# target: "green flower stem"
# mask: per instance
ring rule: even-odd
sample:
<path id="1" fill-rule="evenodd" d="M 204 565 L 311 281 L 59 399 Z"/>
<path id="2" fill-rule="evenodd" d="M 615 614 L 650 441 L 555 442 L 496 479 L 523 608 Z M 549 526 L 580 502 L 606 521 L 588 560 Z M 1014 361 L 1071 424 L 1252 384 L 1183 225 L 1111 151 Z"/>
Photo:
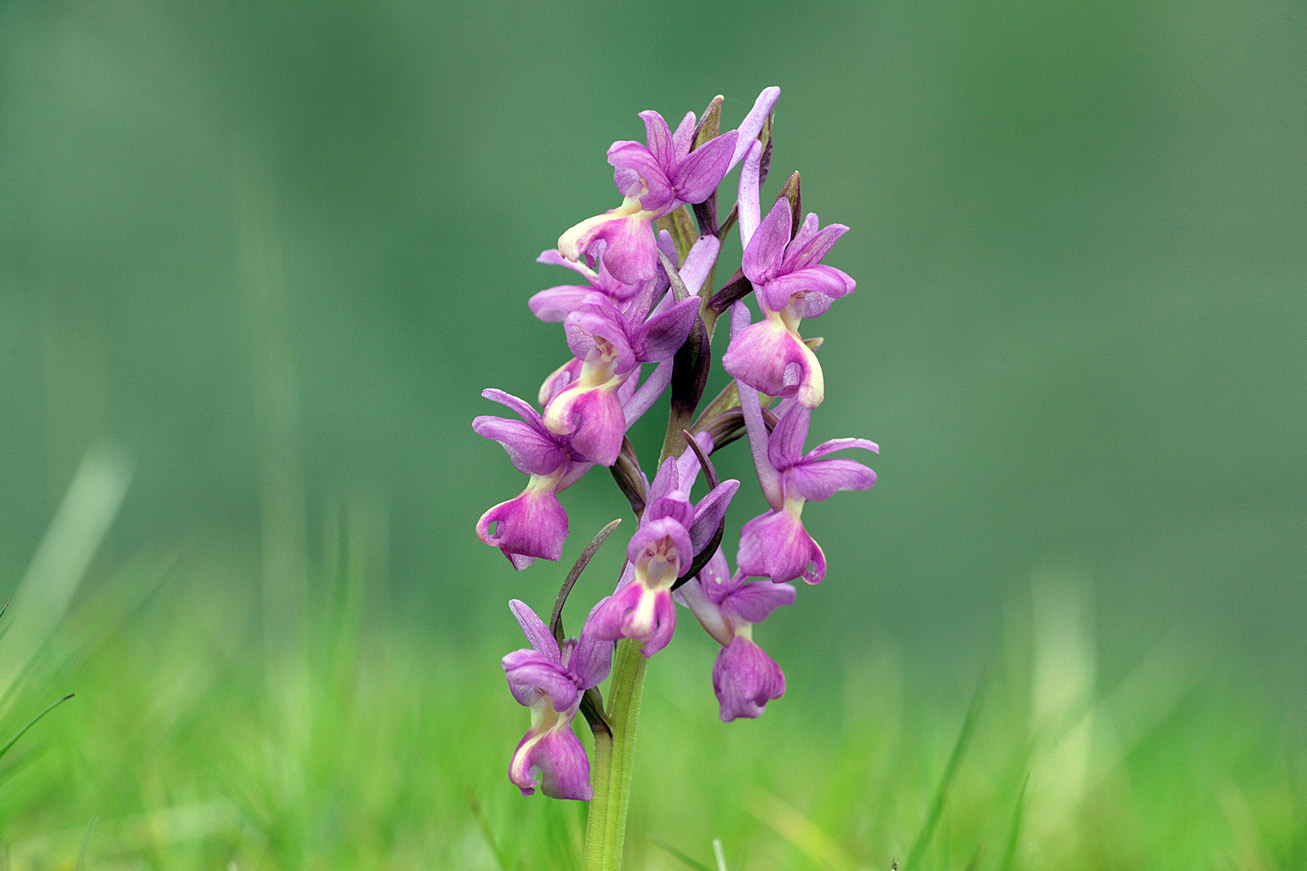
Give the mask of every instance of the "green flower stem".
<path id="1" fill-rule="evenodd" d="M 640 642 L 621 640 L 616 647 L 607 714 L 611 735 L 598 729 L 595 734 L 594 761 L 592 769 L 593 798 L 589 808 L 584 859 L 584 871 L 620 871 L 623 857 L 636 731 L 647 664 Z"/>

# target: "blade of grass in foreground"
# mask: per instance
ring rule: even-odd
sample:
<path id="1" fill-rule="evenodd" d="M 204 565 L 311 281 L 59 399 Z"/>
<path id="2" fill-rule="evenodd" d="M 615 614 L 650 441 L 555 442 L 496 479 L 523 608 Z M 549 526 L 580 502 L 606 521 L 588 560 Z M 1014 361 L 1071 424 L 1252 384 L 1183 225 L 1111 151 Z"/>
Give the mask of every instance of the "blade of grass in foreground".
<path id="1" fill-rule="evenodd" d="M 960 731 L 932 802 L 922 829 L 915 842 L 904 865 L 905 871 L 919 871 L 921 861 L 942 815 L 947 791 L 968 744 L 976 722 L 982 694 L 983 682 L 974 693 L 966 714 Z"/>
<path id="2" fill-rule="evenodd" d="M 63 703 L 74 697 L 75 694 L 70 694 L 49 705 L 12 736 L 4 745 L 0 745 L 0 758 L 3 758 L 19 739 L 39 721 L 51 711 Z"/>
<path id="3" fill-rule="evenodd" d="M 657 846 L 689 867 L 701 871 L 715 871 L 717 870 L 699 862 L 669 843 L 655 836 L 651 836 L 650 840 Z"/>
<path id="4" fill-rule="evenodd" d="M 512 871 L 510 861 L 504 850 L 498 845 L 488 820 L 472 788 L 468 786 L 467 797 L 472 815 L 484 838 L 491 850 L 501 871 Z"/>
<path id="5" fill-rule="evenodd" d="M 1025 804 L 1025 797 L 1030 778 L 1028 771 L 1017 797 L 1012 824 L 1000 869 L 1008 871 L 1012 868 L 1019 840 Z"/>

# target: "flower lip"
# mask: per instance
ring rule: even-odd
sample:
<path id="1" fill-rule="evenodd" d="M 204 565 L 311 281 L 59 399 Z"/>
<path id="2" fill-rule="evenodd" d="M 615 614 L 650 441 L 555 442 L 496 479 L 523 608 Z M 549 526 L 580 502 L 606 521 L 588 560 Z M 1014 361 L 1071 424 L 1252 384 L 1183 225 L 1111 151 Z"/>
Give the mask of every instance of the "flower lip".
<path id="1" fill-rule="evenodd" d="M 494 506 L 485 512 L 478 521 L 476 528 L 477 535 L 484 543 L 499 548 L 517 570 L 525 569 L 536 557 L 556 561 L 561 557 L 562 547 L 567 535 L 568 519 L 552 485 L 542 485 L 538 476 L 533 476 L 532 483 L 517 497 Z"/>
<path id="2" fill-rule="evenodd" d="M 737 635 L 718 655 L 713 667 L 713 685 L 720 704 L 720 717 L 724 723 L 738 718 L 756 718 L 762 714 L 768 701 L 782 696 L 786 690 L 784 676 L 779 666 L 749 638 Z"/>

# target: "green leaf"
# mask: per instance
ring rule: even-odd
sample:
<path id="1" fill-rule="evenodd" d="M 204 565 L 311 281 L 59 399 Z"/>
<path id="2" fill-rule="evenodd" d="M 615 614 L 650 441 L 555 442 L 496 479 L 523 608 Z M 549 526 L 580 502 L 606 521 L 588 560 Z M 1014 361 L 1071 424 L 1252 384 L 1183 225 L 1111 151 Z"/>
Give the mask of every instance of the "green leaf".
<path id="1" fill-rule="evenodd" d="M 0 758 L 3 758 L 16 742 L 30 729 L 48 713 L 63 703 L 74 697 L 75 694 L 70 694 L 52 703 L 39 713 L 8 740 L 4 745 L 0 746 Z"/>

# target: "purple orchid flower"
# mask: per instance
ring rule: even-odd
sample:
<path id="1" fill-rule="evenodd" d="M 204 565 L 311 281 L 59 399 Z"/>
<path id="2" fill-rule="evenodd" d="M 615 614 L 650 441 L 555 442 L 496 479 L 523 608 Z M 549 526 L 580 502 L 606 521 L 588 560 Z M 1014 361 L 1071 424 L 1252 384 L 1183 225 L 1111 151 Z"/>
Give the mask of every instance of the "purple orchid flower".
<path id="1" fill-rule="evenodd" d="M 535 558 L 558 560 L 567 534 L 568 517 L 556 495 L 588 471 L 589 465 L 567 440 L 550 431 L 545 425 L 542 416 L 526 401 L 499 390 L 487 389 L 482 395 L 515 411 L 522 417 L 521 421 L 489 416 L 478 416 L 473 423 L 473 429 L 481 436 L 500 442 L 516 469 L 531 476 L 527 486 L 519 496 L 494 506 L 481 516 L 476 526 L 478 537 L 485 543 L 499 548 L 517 570 L 525 569 Z"/>
<path id="2" fill-rule="evenodd" d="M 686 340 L 698 317 L 701 302 L 696 295 L 721 245 L 713 236 L 698 239 L 678 275 L 692 295 L 679 301 L 667 295 L 655 306 L 656 287 L 634 297 L 625 311 L 596 295 L 565 316 L 564 325 L 568 343 L 579 366 L 568 364 L 547 382 L 541 393 L 551 392 L 543 417 L 545 426 L 557 435 L 569 437 L 572 448 L 591 461 L 608 467 L 616 461 L 629 423 L 619 391 L 639 362 L 669 361 Z M 561 376 L 569 379 L 560 388 Z"/>
<path id="3" fill-rule="evenodd" d="M 735 162 L 740 130 L 729 131 L 692 150 L 696 119 L 695 113 L 687 113 L 673 133 L 659 113 L 647 110 L 639 115 L 645 123 L 647 144 L 631 141 L 615 141 L 608 151 L 608 161 L 614 168 L 614 182 L 624 199 L 621 207 L 578 223 L 559 238 L 558 249 L 565 258 L 593 266 L 601 259 L 614 279 L 632 286 L 654 278 L 658 266 L 654 222 L 680 207 L 706 201 Z"/>
<path id="4" fill-rule="evenodd" d="M 738 560 L 739 567 L 747 576 L 768 577 L 777 582 L 801 578 L 812 585 L 824 579 L 826 563 L 822 550 L 803 527 L 801 516 L 805 502 L 826 500 L 839 490 L 868 490 L 876 483 L 875 471 L 850 459 L 824 459 L 827 455 L 843 449 L 858 448 L 878 453 L 878 446 L 869 440 L 848 438 L 826 441 L 804 455 L 803 446 L 809 429 L 810 410 L 796 402 L 788 402 L 769 438 L 763 420 L 758 392 L 741 383 L 739 391 L 755 465 L 770 510 L 746 523 L 742 529 Z"/>
<path id="5" fill-rule="evenodd" d="M 754 287 L 764 318 L 735 332 L 721 363 L 728 373 L 768 395 L 791 398 L 812 409 L 824 399 L 824 378 L 818 358 L 797 332 L 801 318 L 823 315 L 834 299 L 851 293 L 857 288 L 852 278 L 840 270 L 819 262 L 848 228 L 836 223 L 820 229 L 816 214 L 808 214 L 796 235 L 791 239 L 791 210 L 788 200 L 780 198 L 756 228 L 748 229 L 749 220 L 741 219 L 741 231 L 745 246 L 742 270 Z M 755 147 L 746 158 L 747 171 L 741 173 L 741 215 L 757 208 L 744 206 L 746 200 L 757 201 L 756 174 L 751 169 L 759 154 Z"/>
<path id="6" fill-rule="evenodd" d="M 688 496 L 697 475 L 698 459 L 690 449 L 679 458 L 668 457 L 648 490 L 646 508 L 628 546 L 628 563 L 615 593 L 594 612 L 594 631 L 598 637 L 613 639 L 632 638 L 643 642 L 643 654 L 649 658 L 668 644 L 675 628 L 675 610 L 671 587 L 690 566 L 696 554 L 708 547 L 738 487 L 738 480 L 722 481 L 695 505 Z M 696 438 L 706 452 L 711 450 L 711 438 L 702 433 Z"/>
<path id="7" fill-rule="evenodd" d="M 588 759 L 582 745 L 570 726 L 579 708 L 584 691 L 605 681 L 611 667 L 612 643 L 594 637 L 588 620 L 578 639 L 565 641 L 560 646 L 544 622 L 523 602 L 514 599 L 509 605 L 532 648 L 519 650 L 505 656 L 502 662 L 512 694 L 517 701 L 531 710 L 531 725 L 514 752 L 510 766 L 510 780 L 519 787 L 523 795 L 532 795 L 537 785 L 548 797 L 589 801 L 592 797 Z"/>
<path id="8" fill-rule="evenodd" d="M 719 549 L 700 573 L 678 591 L 682 601 L 691 609 L 709 634 L 722 645 L 713 667 L 713 687 L 720 704 L 720 717 L 724 723 L 739 717 L 755 718 L 761 715 L 768 701 L 782 696 L 785 690 L 783 670 L 752 640 L 752 627 L 766 618 L 776 608 L 795 603 L 796 591 L 792 584 L 763 580 L 746 582 L 743 572 L 730 573 L 724 553 Z"/>
<path id="9" fill-rule="evenodd" d="M 573 448 L 584 457 L 600 465 L 609 466 L 616 461 L 628 425 L 618 390 L 639 363 L 669 360 L 685 341 L 698 315 L 700 301 L 695 296 L 678 303 L 636 327 L 617 309 L 608 303 L 584 305 L 566 317 L 565 326 L 569 346 L 581 366 L 575 381 L 561 390 L 549 401 L 543 417 L 544 425 L 555 434 L 568 437 Z"/>
<path id="10" fill-rule="evenodd" d="M 500 442 L 507 451 L 514 466 L 531 477 L 525 490 L 513 499 L 495 505 L 481 516 L 476 527 L 478 536 L 483 542 L 500 549 L 518 571 L 526 568 L 537 558 L 558 560 L 568 532 L 568 518 L 557 495 L 581 478 L 594 464 L 577 451 L 569 438 L 556 434 L 547 428 L 541 415 L 526 401 L 499 390 L 487 389 L 481 395 L 517 411 L 523 421 L 487 416 L 476 417 L 472 425 L 477 434 Z M 635 424 L 666 389 L 671 380 L 672 364 L 668 361 L 660 364 L 644 382 L 637 387 L 638 368 L 616 392 L 626 426 Z"/>

